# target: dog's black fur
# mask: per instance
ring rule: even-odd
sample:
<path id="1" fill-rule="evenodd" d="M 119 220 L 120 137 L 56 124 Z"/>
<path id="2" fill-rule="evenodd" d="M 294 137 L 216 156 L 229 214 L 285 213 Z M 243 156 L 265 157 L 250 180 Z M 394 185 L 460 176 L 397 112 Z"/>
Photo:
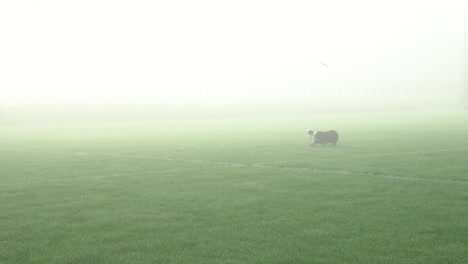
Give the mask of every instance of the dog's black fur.
<path id="1" fill-rule="evenodd" d="M 318 131 L 308 130 L 307 133 L 311 139 L 313 136 L 313 141 L 311 145 L 312 146 L 316 145 L 317 144 L 325 144 L 330 143 L 334 145 L 336 144 L 339 138 L 339 137 L 338 133 L 334 130 L 324 131 Z"/>

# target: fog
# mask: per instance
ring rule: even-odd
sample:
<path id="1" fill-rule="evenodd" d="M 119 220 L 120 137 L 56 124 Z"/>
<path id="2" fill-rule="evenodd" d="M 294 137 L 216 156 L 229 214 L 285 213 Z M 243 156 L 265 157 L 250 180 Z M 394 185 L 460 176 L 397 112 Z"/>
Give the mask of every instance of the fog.
<path id="1" fill-rule="evenodd" d="M 199 0 L 157 1 L 118 1 L 102 0 L 60 1 L 56 0 L 30 1 L 0 1 L 0 105 L 133 104 L 181 105 L 298 104 L 320 106 L 363 107 L 460 107 L 466 103 L 464 83 L 464 48 L 464 0 L 405 0 L 383 1 L 357 0 L 286 1 L 256 0 L 218 1 Z"/>

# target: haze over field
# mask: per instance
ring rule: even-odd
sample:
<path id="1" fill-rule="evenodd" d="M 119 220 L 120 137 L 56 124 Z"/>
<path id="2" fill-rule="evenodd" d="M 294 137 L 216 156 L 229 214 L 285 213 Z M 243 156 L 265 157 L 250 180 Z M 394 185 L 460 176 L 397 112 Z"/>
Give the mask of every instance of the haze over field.
<path id="1" fill-rule="evenodd" d="M 361 105 L 393 105 L 458 106 L 463 104 L 464 44 L 464 1 L 418 0 L 373 1 L 367 0 L 345 1 L 266 1 L 262 0 L 220 1 L 110 1 L 106 0 L 88 1 L 1 1 L 0 7 L 0 105 L 23 104 L 254 104 L 297 103 Z"/>
<path id="2" fill-rule="evenodd" d="M 282 263 L 384 263 L 467 264 L 468 253 L 468 107 L 466 33 L 468 0 L 281 0 L 132 0 L 0 0 L 0 264 L 110 263 L 114 264 L 147 263 L 261 264 Z"/>

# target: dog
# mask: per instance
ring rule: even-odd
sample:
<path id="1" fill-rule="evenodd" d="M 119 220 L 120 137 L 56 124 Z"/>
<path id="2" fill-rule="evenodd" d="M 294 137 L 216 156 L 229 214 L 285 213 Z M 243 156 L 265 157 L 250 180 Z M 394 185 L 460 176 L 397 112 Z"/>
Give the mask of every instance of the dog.
<path id="1" fill-rule="evenodd" d="M 338 133 L 334 130 L 324 131 L 317 131 L 308 129 L 306 132 L 311 140 L 313 140 L 311 146 L 315 146 L 317 144 L 325 144 L 330 143 L 334 145 L 336 145 L 337 141 L 338 141 L 339 137 Z"/>

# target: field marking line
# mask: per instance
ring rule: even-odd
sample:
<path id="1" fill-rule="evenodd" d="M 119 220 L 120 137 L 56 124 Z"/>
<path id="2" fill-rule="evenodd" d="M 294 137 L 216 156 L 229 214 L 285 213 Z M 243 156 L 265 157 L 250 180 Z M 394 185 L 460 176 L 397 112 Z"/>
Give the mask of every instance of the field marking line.
<path id="1" fill-rule="evenodd" d="M 232 167 L 247 167 L 256 168 L 279 169 L 295 171 L 306 171 L 316 173 L 331 173 L 345 175 L 363 175 L 375 177 L 379 177 L 388 179 L 413 180 L 448 183 L 467 184 L 468 181 L 461 180 L 447 179 L 437 179 L 420 177 L 416 177 L 404 176 L 393 174 L 388 173 L 366 172 L 355 171 L 336 169 L 311 168 L 303 167 L 277 166 L 268 165 L 261 163 L 238 163 L 218 161 L 207 160 L 193 159 L 188 159 L 170 158 L 166 157 L 162 158 L 155 156 L 140 156 L 126 155 L 116 154 L 120 157 L 136 158 L 144 157 L 145 159 L 149 159 L 177 161 L 191 162 L 194 163 L 203 164 L 220 165 Z"/>
<path id="2" fill-rule="evenodd" d="M 349 156 L 352 158 L 356 158 L 375 157 L 387 156 L 404 155 L 409 155 L 428 154 L 442 152 L 451 152 L 468 150 L 468 148 L 452 148 L 450 149 L 439 149 L 423 151 L 424 150 L 419 151 L 399 152 L 379 153 L 371 154 L 353 155 Z"/>
<path id="3" fill-rule="evenodd" d="M 394 174 L 386 173 L 371 172 L 357 171 L 344 170 L 340 169 L 332 169 L 314 168 L 300 167 L 278 166 L 271 166 L 257 165 L 251 167 L 257 167 L 275 169 L 275 168 L 280 169 L 296 171 L 309 171 L 315 173 L 329 173 L 345 175 L 362 175 L 375 177 L 379 177 L 389 179 L 409 180 L 424 181 L 436 182 L 451 183 L 464 184 L 468 184 L 468 180 L 440 179 L 429 178 L 419 177 L 403 176 Z"/>
<path id="4" fill-rule="evenodd" d="M 267 165 L 272 163 L 239 163 L 198 159 L 173 158 L 165 156 L 141 155 L 110 153 L 97 153 L 77 152 L 55 151 L 31 150 L 12 150 L 10 151 L 26 152 L 52 153 L 74 155 L 97 155 L 129 158 L 138 159 L 150 159 L 154 160 L 177 161 L 188 162 L 200 164 L 223 165 L 221 166 L 238 167 L 265 168 L 272 169 L 279 169 L 297 171 L 307 171 L 315 173 L 330 173 L 346 175 L 362 175 L 389 179 L 410 180 L 447 183 L 468 184 L 468 180 L 443 179 L 439 179 L 420 177 L 405 176 L 387 173 L 367 172 L 354 171 L 337 169 L 310 168 L 306 167 L 275 166 Z"/>
<path id="5" fill-rule="evenodd" d="M 343 156 L 337 157 L 333 156 L 324 158 L 314 158 L 313 161 L 320 160 L 329 160 L 352 159 L 358 158 L 375 157 L 395 156 L 402 155 L 409 155 L 428 154 L 440 152 L 450 152 L 463 151 L 468 150 L 468 148 L 454 148 L 450 149 L 439 149 L 427 151 L 422 151 L 400 152 L 379 153 L 367 154 L 357 155 Z M 277 161 L 265 162 L 265 164 L 283 163 L 292 162 L 311 162 L 312 160 L 281 160 L 282 161 Z"/>
<path id="6" fill-rule="evenodd" d="M 62 182 L 81 180 L 95 180 L 111 178 L 122 177 L 126 177 L 134 175 L 151 173 L 155 174 L 180 172 L 181 171 L 185 171 L 187 170 L 173 169 L 166 170 L 158 170 L 160 171 L 155 170 L 149 171 L 150 170 L 121 173 L 101 174 L 95 175 L 91 175 L 72 177 L 68 177 L 55 179 L 43 180 L 34 180 L 20 181 L 8 183 L 0 183 L 0 187 L 5 187 L 16 186 L 36 184 Z"/>

